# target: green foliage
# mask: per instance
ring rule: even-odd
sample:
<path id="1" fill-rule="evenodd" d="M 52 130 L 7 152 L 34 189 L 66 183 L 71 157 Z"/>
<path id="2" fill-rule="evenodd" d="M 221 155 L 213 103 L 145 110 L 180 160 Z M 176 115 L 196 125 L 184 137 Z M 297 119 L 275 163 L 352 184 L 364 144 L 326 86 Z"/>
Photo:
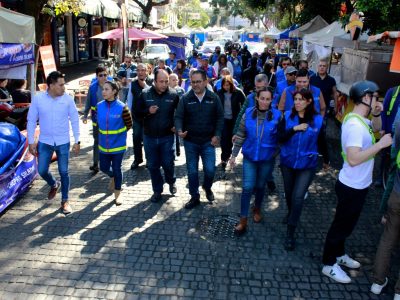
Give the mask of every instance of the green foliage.
<path id="1" fill-rule="evenodd" d="M 210 19 L 206 11 L 202 8 L 200 4 L 200 0 L 191 0 L 187 1 L 183 0 L 179 0 L 176 4 L 178 8 L 177 10 L 178 14 L 178 27 L 182 27 L 186 25 L 187 26 L 192 28 L 205 27 L 210 23 Z M 194 19 L 190 17 L 192 13 L 200 13 L 200 19 Z"/>
<path id="2" fill-rule="evenodd" d="M 75 15 L 78 15 L 82 9 L 84 2 L 83 0 L 54 0 L 50 1 L 44 5 L 41 12 L 48 15 L 52 16 L 52 17 L 68 13 L 71 13 Z"/>

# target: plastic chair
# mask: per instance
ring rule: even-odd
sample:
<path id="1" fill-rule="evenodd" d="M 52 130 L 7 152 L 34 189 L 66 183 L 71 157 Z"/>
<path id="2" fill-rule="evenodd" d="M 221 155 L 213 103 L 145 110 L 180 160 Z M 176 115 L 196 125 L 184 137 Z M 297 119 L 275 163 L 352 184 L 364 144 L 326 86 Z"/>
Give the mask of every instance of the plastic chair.
<path id="1" fill-rule="evenodd" d="M 82 107 L 82 98 L 86 99 L 88 91 L 91 81 L 89 80 L 80 80 L 79 83 L 79 88 L 75 93 L 75 97 L 78 101 L 78 106 L 80 110 Z"/>
<path id="2" fill-rule="evenodd" d="M 43 84 L 38 84 L 39 91 L 46 91 L 47 89 L 47 84 L 45 83 L 41 83 Z"/>

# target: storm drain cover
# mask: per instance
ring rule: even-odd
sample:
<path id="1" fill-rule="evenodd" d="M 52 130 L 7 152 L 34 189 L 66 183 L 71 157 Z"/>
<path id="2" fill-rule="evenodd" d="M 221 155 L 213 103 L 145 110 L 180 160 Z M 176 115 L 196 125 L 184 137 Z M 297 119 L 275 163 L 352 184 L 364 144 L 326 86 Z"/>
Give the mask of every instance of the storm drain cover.
<path id="1" fill-rule="evenodd" d="M 227 215 L 217 215 L 219 216 L 214 216 L 206 218 L 201 219 L 196 225 L 196 230 L 202 238 L 215 240 L 222 239 L 235 239 L 234 231 L 234 227 L 238 222 L 238 217 L 235 217 Z"/>

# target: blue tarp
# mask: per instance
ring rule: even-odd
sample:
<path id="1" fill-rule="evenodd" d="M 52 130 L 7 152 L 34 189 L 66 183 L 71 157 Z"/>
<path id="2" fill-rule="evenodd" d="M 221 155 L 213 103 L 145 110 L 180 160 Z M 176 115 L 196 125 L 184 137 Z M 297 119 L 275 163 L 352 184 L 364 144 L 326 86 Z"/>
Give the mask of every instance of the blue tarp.
<path id="1" fill-rule="evenodd" d="M 288 39 L 290 38 L 289 35 L 290 32 L 298 28 L 299 26 L 296 24 L 294 24 L 279 34 L 279 39 Z"/>
<path id="2" fill-rule="evenodd" d="M 160 39 L 156 41 L 156 43 L 165 44 L 167 44 L 172 52 L 175 52 L 177 60 L 178 59 L 185 59 L 185 47 L 187 42 L 185 37 L 180 37 L 170 36 L 166 39 Z"/>
<path id="3" fill-rule="evenodd" d="M 240 39 L 241 42 L 261 42 L 260 33 L 254 33 L 246 32 L 241 34 Z"/>

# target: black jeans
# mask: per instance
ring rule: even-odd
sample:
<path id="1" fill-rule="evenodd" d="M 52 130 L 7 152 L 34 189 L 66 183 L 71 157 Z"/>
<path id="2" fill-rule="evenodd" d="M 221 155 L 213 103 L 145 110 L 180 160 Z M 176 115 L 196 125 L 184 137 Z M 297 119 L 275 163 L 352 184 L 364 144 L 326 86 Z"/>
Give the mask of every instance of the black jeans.
<path id="1" fill-rule="evenodd" d="M 310 185 L 315 174 L 315 168 L 309 169 L 299 169 L 301 170 L 293 169 L 282 165 L 280 166 L 283 177 L 286 202 L 288 210 L 288 225 L 296 227 L 301 215 L 301 213 L 303 206 L 304 198 L 309 186 Z"/>
<path id="2" fill-rule="evenodd" d="M 143 154 L 142 150 L 143 146 L 142 147 L 143 137 L 143 123 L 136 120 L 133 120 L 133 139 L 134 161 L 137 162 L 143 161 Z"/>
<path id="3" fill-rule="evenodd" d="M 351 234 L 356 225 L 363 207 L 368 192 L 368 188 L 362 189 L 354 189 L 344 184 L 337 180 L 335 187 L 338 200 L 335 216 L 327 235 L 324 248 L 323 259 L 323 264 L 333 266 L 336 262 L 336 258 L 345 255 L 345 241 Z"/>
<path id="4" fill-rule="evenodd" d="M 229 159 L 232 153 L 232 149 L 233 145 L 232 143 L 233 129 L 235 124 L 235 120 L 231 119 L 224 119 L 224 125 L 221 138 L 221 161 L 227 162 Z"/>
<path id="5" fill-rule="evenodd" d="M 330 160 L 329 155 L 326 138 L 326 130 L 327 122 L 326 117 L 325 117 L 319 134 L 317 143 L 318 147 L 318 152 L 323 156 L 323 160 L 324 164 L 329 164 Z"/>

